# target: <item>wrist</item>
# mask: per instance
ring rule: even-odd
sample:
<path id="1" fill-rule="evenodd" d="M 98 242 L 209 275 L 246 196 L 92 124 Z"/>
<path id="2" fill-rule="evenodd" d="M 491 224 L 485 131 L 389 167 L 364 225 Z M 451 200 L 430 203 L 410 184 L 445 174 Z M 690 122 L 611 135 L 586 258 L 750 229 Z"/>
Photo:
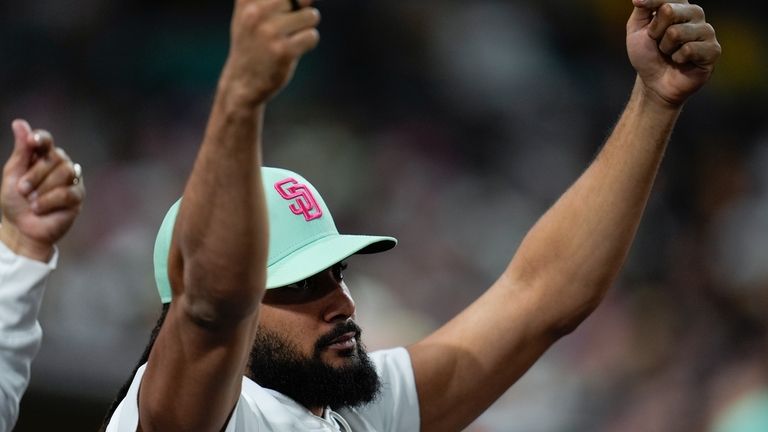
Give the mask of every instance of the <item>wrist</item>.
<path id="1" fill-rule="evenodd" d="M 642 105 L 651 109 L 657 110 L 661 112 L 678 113 L 681 111 L 685 101 L 675 102 L 677 101 L 672 101 L 660 95 L 646 84 L 639 76 L 636 79 L 635 86 L 633 92 L 633 96 L 637 98 L 638 102 Z"/>
<path id="2" fill-rule="evenodd" d="M 26 236 L 22 233 L 12 224 L 5 221 L 0 226 L 0 239 L 14 254 L 42 262 L 48 262 L 53 255 L 54 251 L 53 245 L 43 242 L 37 241 Z"/>
<path id="3" fill-rule="evenodd" d="M 217 101 L 224 104 L 229 111 L 242 112 L 252 114 L 265 105 L 269 98 L 268 92 L 260 89 L 258 84 L 254 82 L 253 77 L 246 76 L 233 72 L 234 66 L 226 65 L 219 80 L 217 88 Z"/>

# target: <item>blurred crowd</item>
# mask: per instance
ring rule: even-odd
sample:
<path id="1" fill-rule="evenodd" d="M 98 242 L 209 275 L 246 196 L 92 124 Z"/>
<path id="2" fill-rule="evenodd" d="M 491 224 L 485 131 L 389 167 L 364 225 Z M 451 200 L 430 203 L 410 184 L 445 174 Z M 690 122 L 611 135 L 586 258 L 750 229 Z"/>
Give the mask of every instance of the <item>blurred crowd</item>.
<path id="1" fill-rule="evenodd" d="M 299 171 L 322 191 L 342 232 L 395 235 L 401 242 L 391 253 L 352 258 L 347 277 L 369 349 L 407 344 L 429 333 L 472 301 L 501 273 L 528 228 L 588 164 L 620 113 L 635 78 L 624 51 L 624 24 L 631 10 L 630 0 L 445 1 L 322 0 L 321 47 L 304 59 L 291 85 L 269 106 L 265 143 L 265 163 Z M 556 345 L 525 377 L 468 430 L 476 432 L 655 431 L 768 432 L 768 70 L 768 32 L 750 3 L 702 2 L 725 50 L 712 82 L 688 103 L 676 130 L 649 206 L 622 276 L 601 307 L 577 331 Z M 59 145 L 84 167 L 88 196 L 83 213 L 61 248 L 59 268 L 50 281 L 41 317 L 45 336 L 17 431 L 45 430 L 58 423 L 72 430 L 92 430 L 142 352 L 161 307 L 153 280 L 151 254 L 155 233 L 167 208 L 181 193 L 201 138 L 219 69 L 226 58 L 231 1 L 2 0 L 0 10 L 0 124 L 21 116 L 52 131 Z M 0 129 L 4 158 L 13 144 L 10 127 Z"/>

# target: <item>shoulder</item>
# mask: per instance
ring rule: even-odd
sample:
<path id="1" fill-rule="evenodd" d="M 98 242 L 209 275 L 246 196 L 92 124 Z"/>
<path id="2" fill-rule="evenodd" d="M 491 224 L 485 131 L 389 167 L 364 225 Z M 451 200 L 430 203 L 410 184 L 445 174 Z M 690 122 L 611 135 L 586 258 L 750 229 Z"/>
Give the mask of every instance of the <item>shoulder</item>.
<path id="1" fill-rule="evenodd" d="M 146 367 L 146 363 L 137 369 L 137 371 L 125 396 L 120 402 L 118 406 L 115 410 L 106 428 L 106 432 L 135 432 L 139 423 L 138 394 Z M 252 423 L 259 418 L 248 414 L 249 409 L 256 404 L 247 403 L 245 392 L 245 388 L 246 382 L 252 382 L 246 378 L 243 379 L 243 390 L 233 413 L 232 420 L 227 424 L 226 432 L 247 431 L 257 431 L 261 429 L 259 425 Z M 252 390 L 249 394 L 255 394 Z"/>

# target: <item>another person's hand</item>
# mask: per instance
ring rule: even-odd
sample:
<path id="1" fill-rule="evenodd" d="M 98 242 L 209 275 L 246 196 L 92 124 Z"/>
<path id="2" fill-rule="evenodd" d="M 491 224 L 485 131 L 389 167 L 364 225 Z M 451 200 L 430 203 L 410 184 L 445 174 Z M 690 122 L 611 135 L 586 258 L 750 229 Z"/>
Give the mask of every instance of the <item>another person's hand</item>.
<path id="1" fill-rule="evenodd" d="M 4 166 L 0 194 L 0 204 L 2 208 L 2 224 L 0 228 L 0 240 L 8 247 L 17 254 L 41 261 L 48 261 L 52 255 L 54 244 L 63 237 L 72 225 L 80 210 L 85 194 L 85 190 L 79 165 L 73 163 L 62 149 L 55 147 L 51 134 L 43 130 L 32 130 L 26 121 L 16 120 L 12 125 L 15 141 L 14 151 Z"/>
<path id="2" fill-rule="evenodd" d="M 231 29 L 231 47 L 220 85 L 229 86 L 236 92 L 235 96 L 253 103 L 263 103 L 273 96 L 288 83 L 301 56 L 316 46 L 319 41 L 319 34 L 316 28 L 321 18 L 317 9 L 309 7 L 313 0 L 299 0 L 299 5 L 303 8 L 292 12 L 290 0 L 236 0 Z"/>
<path id="3" fill-rule="evenodd" d="M 627 24 L 627 47 L 629 58 L 646 88 L 671 106 L 680 106 L 708 80 L 721 53 L 721 47 L 716 38 L 714 27 L 706 22 L 703 9 L 696 5 L 689 4 L 687 0 L 632 0 L 635 8 Z"/>

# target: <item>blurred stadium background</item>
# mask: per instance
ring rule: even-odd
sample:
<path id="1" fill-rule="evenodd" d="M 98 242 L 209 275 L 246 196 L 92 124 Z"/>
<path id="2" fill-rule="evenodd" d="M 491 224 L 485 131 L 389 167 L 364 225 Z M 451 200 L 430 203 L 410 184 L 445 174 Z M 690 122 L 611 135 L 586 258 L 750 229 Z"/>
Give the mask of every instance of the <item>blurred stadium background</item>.
<path id="1" fill-rule="evenodd" d="M 635 77 L 624 51 L 624 24 L 631 9 L 630 0 L 440 1 L 324 0 L 318 4 L 324 16 L 321 47 L 304 59 L 290 88 L 270 105 L 265 142 L 266 163 L 299 171 L 319 187 L 344 232 L 395 234 L 401 243 L 391 254 L 352 259 L 348 277 L 370 348 L 410 343 L 431 331 L 477 297 L 503 269 L 526 230 L 590 161 L 622 109 Z M 578 331 L 555 346 L 517 385 L 468 430 L 510 432 L 595 431 L 615 432 L 656 431 L 764 432 L 768 430 L 768 131 L 767 31 L 757 3 L 702 1 L 725 50 L 712 83 L 689 102 L 673 138 L 661 175 L 622 277 L 598 311 Z M 51 279 L 41 315 L 45 338 L 16 431 L 93 430 L 143 349 L 160 308 L 153 284 L 151 253 L 155 232 L 169 204 L 180 194 L 200 141 L 217 76 L 226 55 L 231 1 L 2 0 L 0 8 L 0 125 L 20 116 L 53 132 L 59 145 L 84 166 L 89 195 L 82 216 L 61 246 L 60 267 Z M 13 145 L 9 126 L 0 130 L 4 159 Z"/>

